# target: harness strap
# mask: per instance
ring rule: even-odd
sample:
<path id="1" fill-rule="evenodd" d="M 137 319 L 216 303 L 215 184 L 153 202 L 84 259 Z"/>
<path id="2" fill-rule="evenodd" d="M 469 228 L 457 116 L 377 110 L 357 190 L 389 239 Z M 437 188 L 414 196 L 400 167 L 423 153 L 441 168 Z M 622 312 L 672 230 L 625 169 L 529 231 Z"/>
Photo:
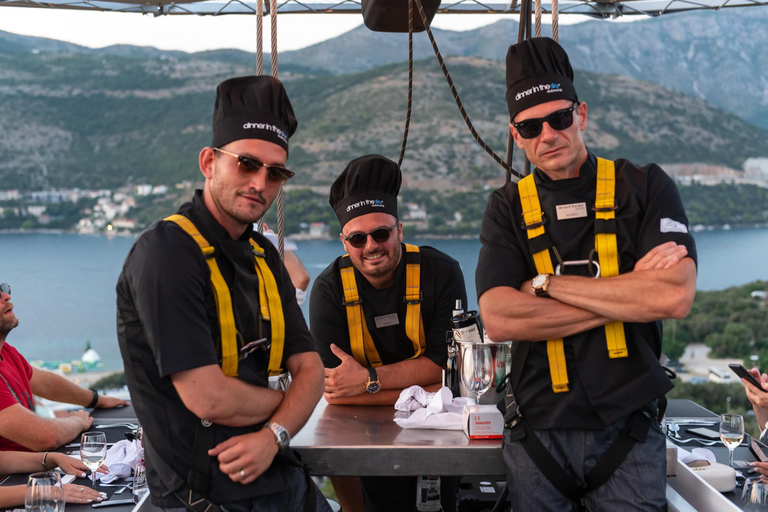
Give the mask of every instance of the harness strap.
<path id="1" fill-rule="evenodd" d="M 366 367 L 377 367 L 382 365 L 381 358 L 376 348 L 369 331 L 362 307 L 362 302 L 357 285 L 353 266 L 348 254 L 342 257 L 340 265 L 340 274 L 344 297 L 343 304 L 346 309 L 351 351 L 353 356 L 358 363 Z M 421 280 L 420 270 L 421 258 L 419 247 L 411 244 L 404 244 L 406 249 L 405 258 L 406 269 L 404 301 L 406 305 L 405 333 L 413 345 L 414 353 L 409 359 L 413 359 L 423 354 L 426 348 L 426 338 L 421 311 L 421 304 L 422 300 L 420 284 Z"/>
<path id="2" fill-rule="evenodd" d="M 537 239 L 547 236 L 544 227 L 546 222 L 541 208 L 533 173 L 518 181 L 518 188 L 522 204 L 523 218 L 534 263 L 539 274 L 555 274 L 550 253 L 549 244 L 542 249 Z M 567 369 L 562 338 L 547 340 L 547 349 L 553 393 L 569 392 Z M 539 249 L 536 253 L 533 249 Z"/>
<path id="3" fill-rule="evenodd" d="M 421 256 L 418 246 L 406 243 L 406 282 L 405 295 L 404 299 L 406 303 L 406 322 L 405 329 L 407 337 L 411 340 L 414 350 L 414 354 L 410 359 L 416 358 L 424 353 L 426 346 L 426 339 L 421 312 L 421 305 L 422 299 L 420 285 L 421 278 L 420 273 Z"/>
<path id="4" fill-rule="evenodd" d="M 176 214 L 163 219 L 177 224 L 199 245 L 210 270 L 210 278 L 213 286 L 219 324 L 221 332 L 222 371 L 226 376 L 236 377 L 238 373 L 238 364 L 239 358 L 237 336 L 237 330 L 229 287 L 224 279 L 214 256 L 215 249 L 200 233 L 192 221 L 180 214 Z M 249 240 L 254 256 L 254 266 L 259 279 L 259 301 L 261 318 L 271 322 L 272 333 L 270 343 L 269 376 L 279 375 L 282 371 L 281 367 L 285 337 L 285 323 L 281 300 L 273 272 L 269 269 L 264 256 L 265 252 L 255 241 Z"/>
<path id="5" fill-rule="evenodd" d="M 356 361 L 363 366 L 375 368 L 382 365 L 381 359 L 370 335 L 364 315 L 354 273 L 354 269 L 347 253 L 342 259 L 340 271 L 344 296 L 344 303 L 346 307 L 348 328 L 350 337 L 350 343 L 352 354 Z"/>
<path id="6" fill-rule="evenodd" d="M 210 278 L 213 286 L 217 312 L 221 334 L 222 358 L 221 368 L 225 375 L 233 377 L 238 375 L 237 370 L 239 357 L 238 353 L 237 334 L 230 292 L 227 284 L 222 275 L 214 256 L 214 249 L 189 219 L 180 214 L 176 214 L 163 219 L 178 224 L 199 245 L 210 270 Z"/>
<path id="7" fill-rule="evenodd" d="M 615 223 L 615 212 L 616 208 L 615 197 L 615 165 L 613 161 L 597 158 L 597 178 L 595 208 L 595 247 L 597 251 L 601 268 L 601 277 L 607 278 L 619 275 L 619 261 Z M 605 325 L 605 331 L 609 358 L 620 358 L 627 357 L 628 353 L 623 322 L 616 321 Z"/>
<path id="8" fill-rule="evenodd" d="M 253 251 L 256 271 L 259 278 L 259 287 L 261 314 L 263 319 L 271 322 L 271 336 L 270 355 L 268 368 L 269 376 L 275 376 L 282 373 L 282 362 L 285 339 L 285 322 L 281 299 L 273 272 L 269 269 L 265 257 L 265 251 L 251 238 L 250 243 Z"/>

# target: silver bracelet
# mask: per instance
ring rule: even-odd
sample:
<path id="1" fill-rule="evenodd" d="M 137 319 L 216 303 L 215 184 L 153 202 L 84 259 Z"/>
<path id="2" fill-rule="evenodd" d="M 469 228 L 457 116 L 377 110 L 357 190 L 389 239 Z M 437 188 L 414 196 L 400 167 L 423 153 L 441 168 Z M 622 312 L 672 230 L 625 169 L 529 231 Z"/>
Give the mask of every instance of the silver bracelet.
<path id="1" fill-rule="evenodd" d="M 41 463 L 44 470 L 48 470 L 47 465 L 47 457 L 49 453 L 50 452 L 45 452 L 43 456 L 42 463 Z"/>

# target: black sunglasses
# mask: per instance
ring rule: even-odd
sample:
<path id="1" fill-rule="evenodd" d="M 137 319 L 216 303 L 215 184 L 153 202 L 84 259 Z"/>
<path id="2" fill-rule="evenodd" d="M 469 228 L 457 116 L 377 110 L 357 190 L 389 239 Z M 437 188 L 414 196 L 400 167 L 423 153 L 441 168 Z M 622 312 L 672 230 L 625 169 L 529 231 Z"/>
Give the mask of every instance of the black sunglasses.
<path id="1" fill-rule="evenodd" d="M 0 292 L 7 294 L 7 295 L 11 295 L 11 289 L 9 284 L 7 283 L 0 283 Z"/>
<path id="2" fill-rule="evenodd" d="M 572 126 L 573 122 L 573 112 L 577 107 L 579 103 L 575 103 L 572 107 L 556 111 L 542 118 L 530 119 L 525 120 L 518 123 L 512 123 L 522 138 L 529 139 L 535 138 L 541 134 L 543 127 L 543 123 L 546 122 L 554 129 L 559 131 L 564 130 Z"/>
<path id="3" fill-rule="evenodd" d="M 378 243 L 383 243 L 389 240 L 391 232 L 398 226 L 399 221 L 389 228 L 384 227 L 378 228 L 369 233 L 355 232 L 347 236 L 342 233 L 342 237 L 353 247 L 358 249 L 362 248 L 366 245 L 369 234 L 373 240 Z"/>
<path id="4" fill-rule="evenodd" d="M 266 164 L 252 157 L 240 155 L 216 148 L 213 150 L 238 159 L 238 168 L 241 173 L 246 176 L 252 175 L 258 173 L 262 167 L 266 167 L 267 171 L 267 179 L 274 182 L 285 182 L 295 175 L 294 173 L 286 168 L 272 164 Z"/>

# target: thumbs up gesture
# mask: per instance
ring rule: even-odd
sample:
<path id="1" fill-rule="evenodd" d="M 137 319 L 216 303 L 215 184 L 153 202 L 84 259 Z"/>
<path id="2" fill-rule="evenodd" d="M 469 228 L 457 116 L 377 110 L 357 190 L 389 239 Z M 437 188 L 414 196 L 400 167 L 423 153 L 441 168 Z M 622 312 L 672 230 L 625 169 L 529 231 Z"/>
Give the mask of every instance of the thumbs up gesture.
<path id="1" fill-rule="evenodd" d="M 365 387 L 369 377 L 369 372 L 352 357 L 334 344 L 330 344 L 330 348 L 334 355 L 340 359 L 341 363 L 335 368 L 325 368 L 325 394 L 327 399 L 332 399 L 344 397 L 356 396 L 365 392 Z"/>

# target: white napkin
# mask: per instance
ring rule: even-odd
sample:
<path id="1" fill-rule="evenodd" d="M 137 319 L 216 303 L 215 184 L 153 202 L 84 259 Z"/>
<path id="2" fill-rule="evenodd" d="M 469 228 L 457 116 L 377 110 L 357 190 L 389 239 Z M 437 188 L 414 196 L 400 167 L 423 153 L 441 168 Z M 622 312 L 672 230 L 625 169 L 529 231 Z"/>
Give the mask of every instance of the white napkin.
<path id="1" fill-rule="evenodd" d="M 395 409 L 399 411 L 414 411 L 408 418 L 397 418 L 393 420 L 402 428 L 411 428 L 455 430 L 462 430 L 462 412 L 464 405 L 474 402 L 471 398 L 453 398 L 451 392 L 446 386 L 431 394 L 419 386 L 412 386 L 403 390 L 395 405 Z"/>
<path id="2" fill-rule="evenodd" d="M 695 448 L 690 452 L 678 446 L 678 460 L 684 464 L 688 464 L 695 461 L 703 461 L 705 460 L 712 464 L 716 463 L 716 458 L 711 450 L 704 448 Z"/>
<path id="3" fill-rule="evenodd" d="M 109 483 L 120 478 L 126 478 L 131 477 L 133 470 L 139 462 L 143 461 L 143 450 L 138 441 L 121 440 L 113 445 L 108 451 L 104 463 L 109 469 L 109 474 L 96 473 L 96 479 L 100 479 L 104 483 Z"/>

